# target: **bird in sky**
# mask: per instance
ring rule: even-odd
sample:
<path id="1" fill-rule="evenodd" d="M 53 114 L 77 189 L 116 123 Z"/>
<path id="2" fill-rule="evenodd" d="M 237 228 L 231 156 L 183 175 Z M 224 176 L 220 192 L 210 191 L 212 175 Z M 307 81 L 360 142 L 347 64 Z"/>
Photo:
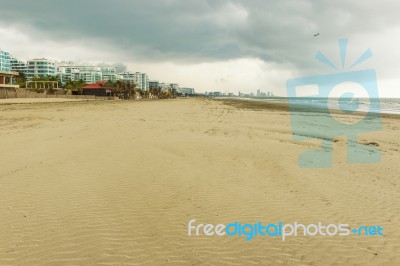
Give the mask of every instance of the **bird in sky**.
<path id="1" fill-rule="evenodd" d="M 320 35 L 320 33 L 316 33 L 315 35 L 314 33 L 314 37 L 318 37 L 316 36 Z"/>

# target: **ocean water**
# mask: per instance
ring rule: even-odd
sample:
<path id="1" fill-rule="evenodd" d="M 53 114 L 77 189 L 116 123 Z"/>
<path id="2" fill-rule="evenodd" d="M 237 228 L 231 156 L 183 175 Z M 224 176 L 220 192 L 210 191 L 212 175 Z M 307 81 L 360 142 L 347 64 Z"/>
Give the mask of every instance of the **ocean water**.
<path id="1" fill-rule="evenodd" d="M 340 103 L 338 98 L 333 98 L 325 99 L 327 98 L 307 97 L 290 98 L 292 104 L 308 106 L 315 108 L 326 108 L 327 105 L 329 109 L 335 109 L 345 111 L 371 112 L 375 113 L 400 114 L 400 98 L 390 98 L 374 99 L 362 98 L 355 100 L 350 99 L 343 101 L 341 99 Z M 272 98 L 245 98 L 259 101 L 263 101 L 279 103 L 288 103 L 289 98 L 284 97 L 276 97 Z M 379 106 L 379 108 L 372 108 L 375 106 Z M 380 105 L 376 105 L 377 102 Z"/>

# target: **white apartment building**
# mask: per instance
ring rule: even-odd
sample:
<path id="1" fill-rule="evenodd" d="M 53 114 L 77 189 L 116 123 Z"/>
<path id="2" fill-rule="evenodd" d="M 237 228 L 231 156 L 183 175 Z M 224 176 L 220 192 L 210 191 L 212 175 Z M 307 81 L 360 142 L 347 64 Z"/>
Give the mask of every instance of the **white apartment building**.
<path id="1" fill-rule="evenodd" d="M 142 90 L 149 90 L 149 79 L 147 74 L 146 73 L 134 72 L 136 73 L 127 71 L 117 74 L 119 75 L 121 80 L 133 82 L 133 83 L 137 84 L 139 89 Z"/>
<path id="2" fill-rule="evenodd" d="M 14 57 L 10 57 L 10 63 L 11 69 L 12 71 L 16 71 L 20 73 L 24 73 L 26 76 L 27 72 L 27 66 L 26 62 L 21 61 Z"/>
<path id="3" fill-rule="evenodd" d="M 31 79 L 35 77 L 39 77 L 56 76 L 57 74 L 56 67 L 54 62 L 50 60 L 43 58 L 39 59 L 36 59 L 28 60 L 27 65 L 27 71 L 26 75 L 28 80 L 33 80 Z"/>
<path id="4" fill-rule="evenodd" d="M 18 85 L 14 85 L 14 83 L 15 77 L 19 74 L 16 72 L 12 71 L 10 62 L 11 58 L 9 53 L 0 49 L 0 90 L 5 90 L 5 95 L 7 99 L 7 90 L 11 89 L 15 89 L 19 87 Z"/>
<path id="5" fill-rule="evenodd" d="M 0 71 L 5 72 L 9 72 L 11 71 L 10 58 L 10 54 L 7 52 L 0 49 Z"/>
<path id="6" fill-rule="evenodd" d="M 96 66 L 80 65 L 74 65 L 73 63 L 69 62 L 70 63 L 59 64 L 57 70 L 58 68 L 59 75 L 60 73 L 61 82 L 65 83 L 67 80 L 76 81 L 82 80 L 89 84 L 91 83 L 95 83 L 103 80 L 101 67 Z"/>
<path id="7" fill-rule="evenodd" d="M 137 83 L 140 89 L 145 91 L 149 90 L 149 79 L 147 74 L 145 73 L 141 73 L 137 72 L 135 73 L 136 77 L 136 85 Z"/>
<path id="8" fill-rule="evenodd" d="M 68 80 L 75 81 L 82 80 L 89 84 L 94 83 L 101 81 L 109 81 L 116 82 L 117 80 L 124 79 L 124 75 L 123 77 L 122 74 L 117 74 L 116 67 L 103 66 L 83 65 L 76 65 L 72 62 L 59 62 L 57 68 L 60 75 L 61 80 L 64 84 Z"/>
<path id="9" fill-rule="evenodd" d="M 159 87 L 160 87 L 162 91 L 170 91 L 172 90 L 171 85 L 172 84 L 166 83 L 159 83 Z"/>
<path id="10" fill-rule="evenodd" d="M 116 67 L 109 67 L 103 66 L 99 68 L 101 68 L 102 78 L 103 81 L 107 81 L 111 80 L 112 82 L 116 82 L 118 77 L 116 71 Z"/>
<path id="11" fill-rule="evenodd" d="M 182 88 L 181 87 L 180 92 L 187 95 L 191 95 L 195 94 L 195 92 L 194 88 Z"/>
<path id="12" fill-rule="evenodd" d="M 132 83 L 135 83 L 136 85 L 136 74 L 132 72 L 126 71 L 118 74 L 119 78 L 119 80 L 128 81 Z"/>
<path id="13" fill-rule="evenodd" d="M 178 92 L 179 90 L 179 84 L 173 83 L 170 84 L 171 89 Z"/>

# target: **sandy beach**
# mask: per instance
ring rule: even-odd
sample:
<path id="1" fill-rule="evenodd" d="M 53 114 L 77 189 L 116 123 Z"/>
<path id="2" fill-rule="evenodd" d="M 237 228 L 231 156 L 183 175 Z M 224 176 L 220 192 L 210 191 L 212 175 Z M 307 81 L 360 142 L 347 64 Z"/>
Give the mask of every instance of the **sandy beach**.
<path id="1" fill-rule="evenodd" d="M 383 159 L 377 164 L 347 164 L 346 159 L 346 142 L 339 137 L 333 144 L 333 167 L 325 169 L 298 168 L 297 158 L 305 149 L 318 146 L 318 141 L 296 142 L 292 137 L 288 112 L 284 108 L 266 104 L 200 99 L 175 99 L 155 101 L 109 101 L 15 104 L 0 105 L 0 265 L 254 265 L 400 265 L 400 171 L 397 166 L 400 159 L 399 120 L 397 116 L 384 116 L 382 131 L 359 136 L 362 144 L 376 143 Z M 319 236 L 290 237 L 285 241 L 278 237 L 255 237 L 249 242 L 242 237 L 188 236 L 188 222 L 195 218 L 197 223 L 225 224 L 233 222 L 254 223 L 258 222 L 347 223 L 355 226 L 368 225 L 381 225 L 385 236 L 368 237 L 355 235 L 325 237 Z"/>

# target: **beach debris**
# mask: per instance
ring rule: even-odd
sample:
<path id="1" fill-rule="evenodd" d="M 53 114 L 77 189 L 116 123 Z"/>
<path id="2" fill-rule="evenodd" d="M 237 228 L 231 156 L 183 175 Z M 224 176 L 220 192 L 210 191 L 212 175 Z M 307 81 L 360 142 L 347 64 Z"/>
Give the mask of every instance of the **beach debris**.
<path id="1" fill-rule="evenodd" d="M 368 142 L 364 144 L 367 145 L 374 146 L 378 147 L 379 145 L 379 143 L 375 142 Z"/>

